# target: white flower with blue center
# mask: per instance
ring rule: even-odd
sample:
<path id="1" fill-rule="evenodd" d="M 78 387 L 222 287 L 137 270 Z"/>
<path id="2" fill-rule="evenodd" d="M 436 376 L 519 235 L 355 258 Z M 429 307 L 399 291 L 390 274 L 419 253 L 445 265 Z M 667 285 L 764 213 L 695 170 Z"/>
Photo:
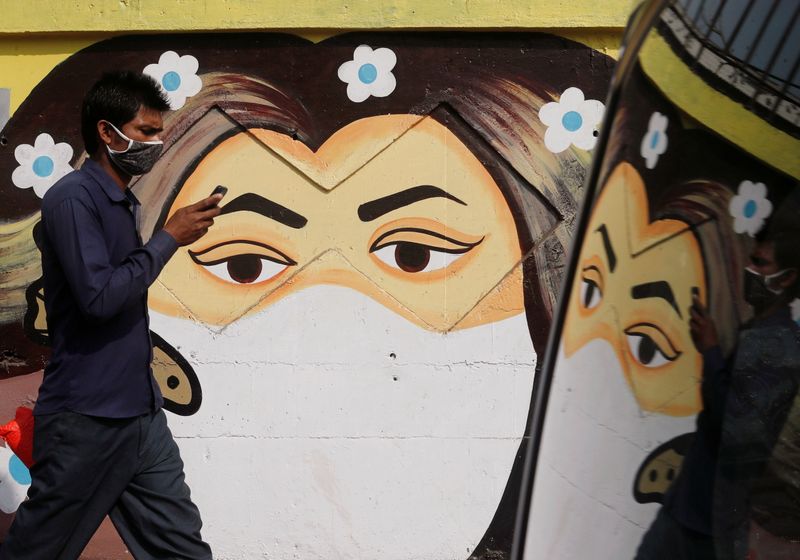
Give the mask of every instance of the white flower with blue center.
<path id="1" fill-rule="evenodd" d="M 661 154 L 666 152 L 668 144 L 668 138 L 666 132 L 668 124 L 668 117 L 658 112 L 654 112 L 650 118 L 647 132 L 643 138 L 640 147 L 641 156 L 646 160 L 646 168 L 653 169 L 656 165 Z"/>
<path id="2" fill-rule="evenodd" d="M 9 514 L 15 512 L 26 496 L 29 487 L 31 483 L 31 477 L 28 469 L 24 464 L 8 447 L 0 446 L 0 511 Z"/>
<path id="3" fill-rule="evenodd" d="M 152 77 L 161 87 L 168 98 L 171 110 L 177 110 L 185 104 L 187 98 L 195 95 L 202 89 L 202 80 L 197 75 L 199 65 L 198 60 L 193 56 L 189 55 L 179 56 L 175 51 L 166 51 L 160 57 L 158 63 L 147 65 L 142 72 Z"/>
<path id="4" fill-rule="evenodd" d="M 546 148 L 554 153 L 559 153 L 573 145 L 584 150 L 591 150 L 596 144 L 599 125 L 602 119 L 604 111 L 604 104 L 597 100 L 586 100 L 583 91 L 576 87 L 570 87 L 561 94 L 559 101 L 544 104 L 539 111 L 539 117 L 542 123 L 547 126 L 544 139 Z"/>
<path id="5" fill-rule="evenodd" d="M 793 300 L 790 306 L 792 319 L 800 325 L 800 298 L 797 299 Z"/>
<path id="6" fill-rule="evenodd" d="M 14 154 L 19 166 L 12 172 L 12 181 L 15 186 L 23 189 L 32 188 L 38 197 L 43 197 L 47 190 L 61 178 L 73 170 L 69 163 L 73 156 L 73 148 L 67 143 L 56 143 L 50 134 L 42 133 L 36 137 L 33 145 L 27 144 L 21 144 L 16 147 Z"/>
<path id="7" fill-rule="evenodd" d="M 767 187 L 761 182 L 754 183 L 746 180 L 740 183 L 737 194 L 731 200 L 729 204 L 729 211 L 734 220 L 733 228 L 736 233 L 748 233 L 752 238 L 763 227 L 765 219 L 770 216 L 773 207 L 767 196 Z"/>
<path id="8" fill-rule="evenodd" d="M 380 48 L 373 50 L 369 45 L 359 45 L 354 52 L 353 59 L 340 65 L 338 69 L 338 76 L 341 81 L 347 83 L 347 96 L 352 102 L 360 103 L 372 96 L 379 97 L 385 97 L 391 94 L 396 86 L 396 80 L 392 72 L 397 60 L 395 53 L 389 48 Z"/>

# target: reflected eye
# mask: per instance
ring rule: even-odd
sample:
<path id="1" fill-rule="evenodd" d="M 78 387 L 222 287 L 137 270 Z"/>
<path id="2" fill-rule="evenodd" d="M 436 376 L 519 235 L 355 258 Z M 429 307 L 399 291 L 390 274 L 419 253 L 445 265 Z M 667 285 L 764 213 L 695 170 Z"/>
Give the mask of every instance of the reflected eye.
<path id="1" fill-rule="evenodd" d="M 233 241 L 216 245 L 200 252 L 189 251 L 189 255 L 195 262 L 217 277 L 231 283 L 240 284 L 253 284 L 270 280 L 297 262 L 268 245 L 247 241 Z"/>
<path id="2" fill-rule="evenodd" d="M 587 309 L 593 309 L 599 304 L 602 298 L 602 289 L 601 291 L 602 277 L 600 271 L 596 266 L 589 266 L 582 270 L 580 293 L 580 301 L 582 306 Z"/>
<path id="3" fill-rule="evenodd" d="M 374 242 L 370 250 L 379 260 L 391 267 L 410 273 L 429 272 L 442 269 L 453 263 L 482 242 L 483 238 L 473 243 L 460 241 L 432 231 L 414 228 L 407 228 L 394 230 L 383 235 Z"/>
<path id="4" fill-rule="evenodd" d="M 656 368 L 675 360 L 682 354 L 674 346 L 668 337 L 655 325 L 647 323 L 641 323 L 628 328 L 624 331 L 628 342 L 629 349 L 634 359 L 639 363 L 649 368 Z"/>

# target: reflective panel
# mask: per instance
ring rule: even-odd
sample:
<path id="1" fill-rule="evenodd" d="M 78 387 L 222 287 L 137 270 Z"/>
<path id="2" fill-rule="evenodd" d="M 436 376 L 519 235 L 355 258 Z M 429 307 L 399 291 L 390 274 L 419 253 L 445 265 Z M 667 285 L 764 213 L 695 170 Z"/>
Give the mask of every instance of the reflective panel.
<path id="1" fill-rule="evenodd" d="M 626 50 L 613 81 L 604 122 L 561 301 L 537 390 L 529 435 L 531 439 L 513 559 L 800 558 L 800 187 L 800 111 L 798 107 L 800 4 L 778 0 L 644 2 L 626 33 Z"/>

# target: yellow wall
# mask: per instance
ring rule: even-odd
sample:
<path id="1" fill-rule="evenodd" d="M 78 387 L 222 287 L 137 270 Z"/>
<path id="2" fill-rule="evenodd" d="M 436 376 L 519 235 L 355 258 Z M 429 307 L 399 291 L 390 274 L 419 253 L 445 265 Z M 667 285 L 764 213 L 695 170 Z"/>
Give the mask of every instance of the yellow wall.
<path id="1" fill-rule="evenodd" d="M 354 29 L 451 29 L 546 30 L 586 44 L 612 56 L 616 56 L 619 42 L 633 0 L 378 0 L 212 0 L 0 0 L 0 88 L 10 88 L 12 114 L 33 88 L 53 67 L 73 53 L 88 45 L 116 34 L 143 32 L 230 30 L 282 30 L 317 39 Z"/>
<path id="2" fill-rule="evenodd" d="M 349 0 L 197 0 L 154 1 L 150 0 L 2 0 L 3 14 L 3 31 L 7 33 L 86 31 L 150 30 L 154 31 L 242 29 L 324 29 L 357 28 L 361 29 L 444 28 L 620 27 L 624 25 L 632 0 Z"/>

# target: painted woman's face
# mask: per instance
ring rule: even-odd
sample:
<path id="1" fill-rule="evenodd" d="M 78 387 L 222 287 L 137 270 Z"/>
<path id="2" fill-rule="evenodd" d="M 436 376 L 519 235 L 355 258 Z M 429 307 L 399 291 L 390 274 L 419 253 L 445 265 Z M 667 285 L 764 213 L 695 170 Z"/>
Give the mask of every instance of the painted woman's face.
<path id="1" fill-rule="evenodd" d="M 186 249 L 180 250 L 159 279 L 163 288 L 151 291 L 151 306 L 156 310 L 218 326 L 258 312 L 289 295 L 315 284 L 339 284 L 359 291 L 421 327 L 440 332 L 492 322 L 520 313 L 523 307 L 519 243 L 511 213 L 496 183 L 468 148 L 445 127 L 431 118 L 406 115 L 365 118 L 339 130 L 315 152 L 284 134 L 255 128 L 223 141 L 199 165 L 186 182 L 169 213 L 208 195 L 217 184 L 229 188 L 219 218 L 206 236 Z"/>
<path id="2" fill-rule="evenodd" d="M 593 339 L 603 339 L 612 346 L 627 382 L 642 410 L 675 416 L 686 416 L 700 411 L 699 379 L 703 360 L 690 339 L 688 313 L 694 292 L 704 302 L 706 295 L 702 256 L 697 241 L 684 222 L 668 219 L 650 222 L 646 194 L 641 178 L 631 165 L 624 163 L 616 168 L 599 197 L 590 222 L 580 257 L 578 273 L 571 296 L 564 338 L 565 356 L 570 356 Z"/>
<path id="3" fill-rule="evenodd" d="M 150 292 L 152 329 L 188 358 L 202 386 L 203 402 L 197 414 L 173 420 L 195 496 L 204 512 L 204 535 L 214 543 L 237 533 L 246 542 L 275 543 L 275 555 L 284 554 L 281 542 L 307 543 L 307 556 L 354 558 L 393 557 L 388 550 L 419 558 L 467 558 L 481 539 L 496 513 L 525 429 L 536 361 L 523 306 L 521 251 L 513 216 L 497 184 L 479 161 L 453 133 L 432 118 L 404 115 L 366 118 L 337 131 L 316 152 L 283 134 L 255 128 L 226 139 L 211 151 L 188 178 L 169 212 L 207 196 L 217 184 L 228 187 L 221 214 L 205 237 L 176 253 Z M 281 519 L 281 524 L 263 523 L 263 519 Z"/>

